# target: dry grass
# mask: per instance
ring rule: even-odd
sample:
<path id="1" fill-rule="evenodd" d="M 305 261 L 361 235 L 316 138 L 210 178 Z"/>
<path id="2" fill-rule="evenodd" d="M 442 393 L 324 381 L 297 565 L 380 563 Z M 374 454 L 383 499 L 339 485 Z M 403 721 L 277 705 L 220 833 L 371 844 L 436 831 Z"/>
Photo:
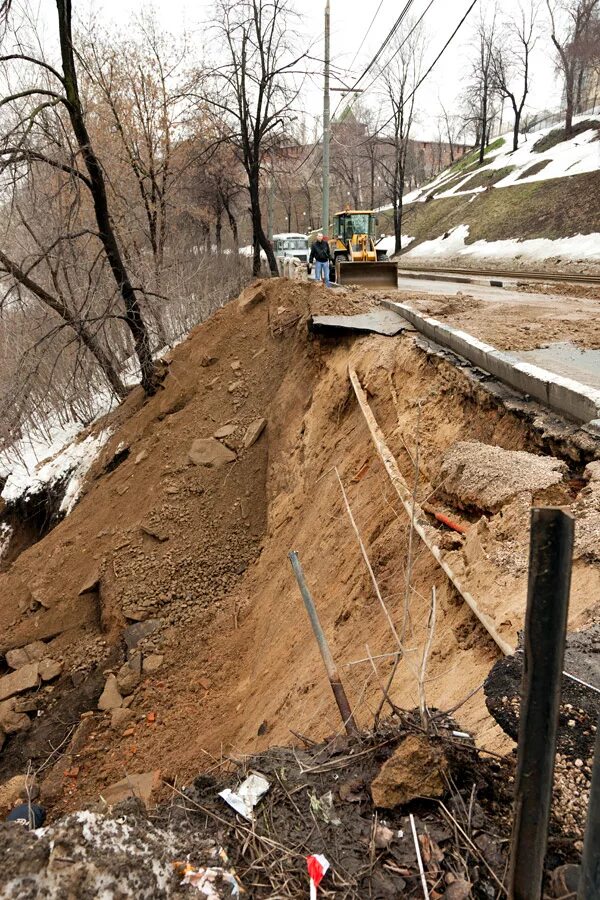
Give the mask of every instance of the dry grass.
<path id="1" fill-rule="evenodd" d="M 549 238 L 553 239 L 592 232 L 598 230 L 597 196 L 598 172 L 583 174 L 491 190 L 472 196 L 450 197 L 409 205 L 404 212 L 403 231 L 417 238 L 410 249 L 422 241 L 437 238 L 461 223 L 469 226 L 469 243 L 481 239 L 492 241 L 507 239 Z"/>

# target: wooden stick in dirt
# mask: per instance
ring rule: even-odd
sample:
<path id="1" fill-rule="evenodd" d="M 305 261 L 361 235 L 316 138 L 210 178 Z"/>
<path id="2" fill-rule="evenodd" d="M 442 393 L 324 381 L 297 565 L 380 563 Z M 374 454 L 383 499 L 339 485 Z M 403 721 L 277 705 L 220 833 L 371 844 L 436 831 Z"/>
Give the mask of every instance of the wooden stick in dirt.
<path id="1" fill-rule="evenodd" d="M 409 816 L 410 822 L 415 848 L 422 886 L 424 897 L 428 900 L 430 896 L 424 870 L 420 849 L 414 818 L 412 812 Z"/>
<path id="2" fill-rule="evenodd" d="M 531 512 L 531 529 L 527 609 L 525 623 L 522 698 L 519 725 L 513 832 L 508 881 L 508 900 L 537 900 L 541 897 L 552 791 L 570 586 L 574 533 L 574 518 L 560 508 L 534 508 Z"/>
<path id="3" fill-rule="evenodd" d="M 376 595 L 381 606 L 389 626 L 391 632 L 398 646 L 400 653 L 404 652 L 403 646 L 381 592 L 364 544 L 349 503 L 348 498 L 336 466 L 334 470 L 339 483 L 346 510 L 356 537 Z"/>
<path id="4" fill-rule="evenodd" d="M 600 897 L 600 716 L 597 727 L 593 767 L 583 852 L 581 877 L 577 896 L 578 900 L 593 900 Z"/>
<path id="5" fill-rule="evenodd" d="M 349 377 L 375 447 L 382 461 L 394 488 L 408 515 L 413 521 L 414 529 L 425 544 L 450 581 L 498 646 L 504 655 L 512 655 L 515 649 L 501 637 L 489 616 L 480 610 L 473 596 L 466 589 L 447 563 L 442 559 L 440 550 L 433 542 L 427 533 L 424 523 L 424 515 L 420 506 L 414 502 L 414 520 L 413 516 L 413 503 L 411 493 L 402 476 L 395 459 L 388 447 L 383 434 L 370 408 L 367 397 L 354 370 L 349 368 Z"/>
<path id="6" fill-rule="evenodd" d="M 288 555 L 316 638 L 327 673 L 329 681 L 347 733 L 351 736 L 357 736 L 359 732 L 356 724 L 343 686 L 335 663 L 331 654 L 327 640 L 321 626 L 313 599 L 305 579 L 301 564 L 298 555 L 295 551 L 290 551 Z"/>

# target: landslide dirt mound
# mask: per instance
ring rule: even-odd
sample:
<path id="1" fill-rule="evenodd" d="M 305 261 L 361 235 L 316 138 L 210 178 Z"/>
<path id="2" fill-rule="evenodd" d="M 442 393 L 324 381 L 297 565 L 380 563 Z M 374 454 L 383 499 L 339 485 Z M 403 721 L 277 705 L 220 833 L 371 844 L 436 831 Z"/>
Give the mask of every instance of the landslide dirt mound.
<path id="1" fill-rule="evenodd" d="M 357 312 L 377 301 L 375 295 L 337 291 L 276 279 L 257 286 L 194 331 L 171 355 L 163 392 L 148 401 L 136 390 L 111 419 L 114 434 L 90 475 L 85 494 L 70 516 L 0 576 L 2 651 L 41 637 L 65 667 L 60 680 L 37 697 L 42 714 L 27 734 L 11 736 L 0 759 L 0 781 L 24 768 L 29 758 L 41 770 L 42 796 L 56 814 L 92 801 L 125 775 L 161 769 L 163 779 L 179 784 L 205 769 L 219 769 L 229 758 L 296 741 L 299 732 L 316 740 L 341 728 L 286 554 L 297 549 L 360 725 L 370 725 L 380 705 L 380 682 L 389 676 L 395 644 L 373 589 L 343 503 L 334 467 L 338 469 L 382 592 L 395 623 L 406 623 L 406 653 L 391 690 L 396 705 L 411 708 L 418 702 L 416 672 L 427 636 L 432 586 L 436 586 L 438 611 L 425 688 L 429 704 L 445 710 L 463 702 L 460 721 L 488 748 L 504 751 L 511 745 L 488 715 L 480 687 L 500 652 L 419 540 L 410 545 L 408 521 L 372 444 L 348 380 L 348 365 L 355 367 L 406 481 L 414 487 L 422 505 L 451 516 L 466 528 L 466 537 L 450 534 L 430 516 L 442 549 L 505 639 L 516 643 L 525 603 L 529 494 L 523 492 L 493 517 L 451 508 L 438 487 L 442 456 L 455 442 L 470 441 L 549 455 L 557 447 L 537 418 L 510 410 L 457 367 L 417 347 L 414 336 L 310 339 L 305 325 L 310 314 Z M 138 647 L 155 661 L 124 688 L 120 717 L 97 710 L 96 701 L 109 671 L 123 679 L 124 629 L 139 621 L 150 630 Z M 581 557 L 574 568 L 570 626 L 583 627 L 594 619 L 600 579 L 597 562 Z M 597 450 L 590 437 L 584 451 L 564 438 L 559 447 L 578 472 Z M 219 466 L 198 465 L 198 440 L 204 458 L 235 457 Z M 81 709 L 72 700 L 85 692 L 88 714 L 78 726 Z M 563 496 L 574 495 L 567 473 Z M 251 445 L 260 419 L 267 424 Z"/>

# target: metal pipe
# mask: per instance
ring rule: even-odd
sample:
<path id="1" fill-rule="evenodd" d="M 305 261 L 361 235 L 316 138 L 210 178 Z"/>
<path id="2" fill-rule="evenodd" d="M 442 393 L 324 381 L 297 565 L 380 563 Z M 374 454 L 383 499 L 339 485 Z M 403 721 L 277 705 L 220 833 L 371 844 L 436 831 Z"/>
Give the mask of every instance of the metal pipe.
<path id="1" fill-rule="evenodd" d="M 596 737 L 590 794 L 582 860 L 581 876 L 577 896 L 578 900 L 596 900 L 600 895 L 600 716 L 597 725 Z"/>
<path id="2" fill-rule="evenodd" d="M 329 681 L 347 733 L 351 736 L 355 736 L 359 733 L 342 683 L 319 620 L 313 599 L 305 579 L 301 564 L 296 551 L 290 551 L 288 555 L 297 581 L 326 670 Z"/>
<path id="3" fill-rule="evenodd" d="M 514 817 L 508 888 L 509 900 L 539 900 L 541 895 L 552 791 L 570 584 L 574 533 L 573 516 L 558 508 L 537 508 L 531 510 L 531 527 L 527 607 L 525 625 L 523 676 L 515 790 Z"/>

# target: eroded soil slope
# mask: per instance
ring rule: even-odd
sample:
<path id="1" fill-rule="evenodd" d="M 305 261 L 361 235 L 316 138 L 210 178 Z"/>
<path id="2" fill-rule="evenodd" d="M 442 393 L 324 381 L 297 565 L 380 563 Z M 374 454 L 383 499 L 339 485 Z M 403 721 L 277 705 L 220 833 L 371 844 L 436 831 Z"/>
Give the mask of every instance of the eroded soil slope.
<path id="1" fill-rule="evenodd" d="M 315 285 L 274 280 L 245 295 L 256 303 L 231 303 L 173 352 L 164 391 L 147 402 L 135 391 L 113 418 L 114 435 L 93 471 L 84 497 L 69 517 L 0 576 L 2 652 L 40 637 L 64 667 L 58 682 L 26 696 L 43 711 L 28 732 L 11 737 L 0 757 L 0 781 L 23 768 L 30 757 L 43 772 L 42 794 L 57 812 L 93 800 L 125 774 L 161 769 L 162 777 L 181 784 L 201 770 L 219 767 L 224 757 L 295 742 L 298 732 L 316 740 L 341 728 L 287 557 L 288 550 L 297 549 L 360 725 L 371 725 L 396 646 L 376 596 L 342 499 L 337 468 L 390 615 L 403 635 L 406 651 L 390 692 L 397 705 L 412 708 L 418 701 L 416 673 L 427 637 L 432 587 L 436 587 L 437 617 L 425 686 L 428 704 L 450 710 L 480 686 L 501 653 L 417 538 L 410 545 L 408 521 L 374 448 L 348 379 L 348 364 L 356 369 L 379 423 L 444 552 L 506 640 L 516 645 L 525 603 L 529 508 L 532 501 L 583 504 L 593 526 L 600 500 L 583 467 L 598 454 L 592 439 L 551 441 L 540 420 L 508 408 L 458 368 L 418 347 L 411 333 L 394 338 L 370 336 L 318 341 L 307 334 L 309 313 L 360 311 L 377 299 L 362 293 L 329 293 Z M 509 450 L 562 456 L 551 486 L 527 485 L 492 508 L 444 489 L 443 459 L 456 442 L 476 442 Z M 137 621 L 154 629 L 138 646 L 160 658 L 155 668 L 132 680 L 122 698 L 133 714 L 119 724 L 96 704 L 109 672 L 117 672 L 125 659 L 124 629 Z M 580 547 L 575 562 L 570 628 L 583 627 L 595 619 L 600 585 L 600 567 L 590 548 Z M 461 706 L 460 720 L 484 746 L 501 751 L 511 746 L 489 716 L 480 690 Z M 193 442 L 214 437 L 214 444 L 231 451 L 234 460 L 215 467 L 199 464 Z M 465 537 L 449 533 L 433 516 L 445 512 L 465 528 Z M 74 746 L 68 746 L 81 713 L 92 711 Z M 250 446 L 252 427 L 264 417 L 267 426 Z M 485 464 L 477 476 L 487 485 Z M 367 656 L 376 658 L 377 676 Z"/>

